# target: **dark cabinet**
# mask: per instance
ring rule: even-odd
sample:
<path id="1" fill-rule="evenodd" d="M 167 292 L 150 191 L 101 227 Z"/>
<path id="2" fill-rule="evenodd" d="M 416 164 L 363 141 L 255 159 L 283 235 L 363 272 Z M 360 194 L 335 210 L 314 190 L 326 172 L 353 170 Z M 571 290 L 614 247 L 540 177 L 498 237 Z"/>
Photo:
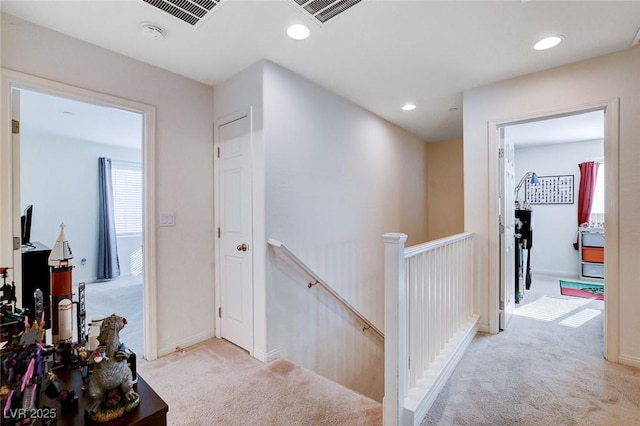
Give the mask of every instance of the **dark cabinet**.
<path id="1" fill-rule="evenodd" d="M 531 284 L 531 254 L 530 250 L 532 246 L 534 223 L 534 212 L 531 210 L 525 210 L 515 209 L 516 224 L 515 229 L 515 278 L 515 299 L 518 304 L 524 295 L 525 288 L 528 290 Z"/>
<path id="2" fill-rule="evenodd" d="M 34 319 L 35 305 L 34 293 L 36 289 L 42 290 L 44 301 L 44 312 L 46 328 L 51 328 L 50 295 L 50 268 L 48 264 L 48 259 L 51 249 L 38 242 L 34 242 L 32 247 L 22 247 L 22 299 L 21 308 L 28 308 L 30 313 L 29 318 L 32 323 Z"/>
<path id="3" fill-rule="evenodd" d="M 520 243 L 523 249 L 530 249 L 532 246 L 533 237 L 534 221 L 534 212 L 531 210 L 515 210 L 516 224 L 516 234 L 520 236 L 516 240 Z"/>

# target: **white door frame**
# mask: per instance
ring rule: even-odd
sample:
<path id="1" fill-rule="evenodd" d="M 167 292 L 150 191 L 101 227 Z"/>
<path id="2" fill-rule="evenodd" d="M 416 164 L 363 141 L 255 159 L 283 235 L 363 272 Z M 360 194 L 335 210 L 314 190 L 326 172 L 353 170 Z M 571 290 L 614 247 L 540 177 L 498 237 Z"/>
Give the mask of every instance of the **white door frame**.
<path id="1" fill-rule="evenodd" d="M 619 97 L 606 100 L 538 113 L 489 121 L 488 126 L 489 148 L 489 227 L 489 332 L 495 334 L 499 331 L 499 278 L 498 211 L 497 185 L 498 181 L 498 158 L 499 128 L 504 126 L 560 117 L 598 110 L 604 110 L 604 126 L 605 130 L 604 143 L 605 164 L 606 224 L 605 241 L 606 251 L 605 274 L 606 280 L 604 306 L 604 357 L 609 361 L 618 362 L 619 354 L 619 264 Z"/>
<path id="2" fill-rule="evenodd" d="M 511 144 L 506 142 L 504 135 L 504 126 L 499 126 L 498 131 L 498 146 L 503 152 L 498 161 L 498 171 L 499 175 L 497 191 L 499 206 L 499 224 L 501 224 L 502 231 L 498 233 L 499 259 L 499 279 L 500 295 L 499 308 L 502 312 L 499 321 L 502 329 L 506 330 L 514 312 L 515 306 L 515 287 L 517 283 L 514 273 L 516 267 L 514 263 L 514 251 L 517 250 L 514 237 L 515 231 L 515 219 L 514 206 L 515 200 L 513 192 L 515 185 L 515 150 Z M 511 172 L 511 180 L 507 182 L 507 171 Z"/>
<path id="3" fill-rule="evenodd" d="M 214 289 L 216 304 L 216 337 L 222 338 L 222 317 L 219 310 L 228 308 L 222 305 L 223 278 L 221 269 L 222 261 L 222 243 L 221 235 L 225 235 L 225 231 L 221 226 L 222 212 L 225 208 L 221 188 L 222 179 L 221 170 L 221 164 L 222 158 L 220 153 L 224 151 L 219 130 L 225 126 L 240 120 L 247 119 L 248 123 L 249 152 L 243 153 L 243 157 L 248 156 L 249 168 L 248 173 L 249 183 L 249 220 L 251 229 L 248 239 L 240 241 L 247 243 L 249 247 L 249 254 L 252 260 L 255 250 L 252 225 L 254 216 L 253 211 L 253 180 L 252 129 L 251 110 L 247 109 L 222 118 L 215 127 L 214 159 L 215 181 L 214 189 L 215 209 L 215 217 L 216 241 L 215 246 L 216 266 L 215 270 L 216 284 Z M 254 271 L 253 261 L 250 265 L 251 271 L 250 275 L 251 289 L 248 295 L 243 293 L 243 297 L 251 297 L 251 310 L 250 331 L 251 337 L 248 347 L 238 342 L 230 341 L 248 350 L 252 356 L 254 352 L 254 340 L 255 322 L 253 318 L 254 310 Z"/>
<path id="4" fill-rule="evenodd" d="M 268 351 L 267 342 L 267 311 L 266 270 L 267 254 L 266 215 L 265 196 L 266 192 L 265 175 L 265 147 L 263 141 L 261 109 L 248 106 L 223 115 L 214 120 L 214 228 L 216 232 L 220 222 L 220 194 L 218 186 L 219 180 L 219 165 L 216 153 L 220 146 L 219 127 L 248 115 L 250 125 L 252 201 L 251 203 L 253 255 L 253 346 L 249 354 L 264 363 L 279 358 L 279 349 Z M 215 264 L 214 284 L 215 290 L 215 305 L 216 312 L 215 319 L 216 337 L 221 338 L 220 328 L 221 324 L 217 310 L 219 306 L 221 291 L 220 266 L 220 253 L 218 240 L 216 235 L 214 260 Z"/>
<path id="5" fill-rule="evenodd" d="M 12 245 L 13 227 L 12 219 L 14 207 L 12 197 L 13 163 L 12 159 L 13 153 L 11 131 L 11 88 L 25 89 L 72 99 L 79 101 L 107 106 L 139 113 L 143 116 L 143 142 L 142 147 L 144 171 L 143 202 L 144 227 L 143 232 L 144 279 L 143 288 L 143 331 L 145 359 L 152 360 L 157 358 L 157 310 L 156 301 L 157 297 L 156 278 L 156 245 L 155 220 L 156 214 L 155 191 L 155 107 L 145 104 L 37 77 L 6 69 L 1 69 L 2 96 L 1 103 L 0 176 L 0 235 L 0 259 L 5 263 L 9 258 L 13 264 L 13 249 Z M 21 297 L 21 289 L 17 289 L 18 297 Z"/>
<path id="6" fill-rule="evenodd" d="M 215 243 L 215 278 L 214 288 L 216 304 L 215 305 L 216 312 L 215 319 L 215 334 L 217 338 L 222 338 L 221 333 L 221 318 L 219 313 L 222 298 L 221 295 L 222 280 L 220 267 L 221 261 L 220 239 L 218 231 L 220 227 L 222 211 L 222 207 L 221 192 L 219 186 L 220 180 L 220 159 L 217 154 L 221 148 L 220 133 L 220 127 L 246 117 L 249 119 L 249 129 L 251 165 L 252 169 L 250 173 L 252 200 L 250 211 L 251 221 L 253 222 L 254 215 L 253 208 L 253 133 L 252 111 L 251 108 L 245 108 L 217 119 L 214 125 L 214 202 L 215 206 L 214 215 L 214 229 L 216 230 Z M 255 315 L 253 315 L 252 334 L 252 342 L 248 352 L 253 356 L 255 351 Z M 258 252 L 254 243 L 253 227 L 251 235 L 250 242 L 248 242 L 254 253 Z M 253 302 L 255 290 L 255 278 L 252 273 L 252 306 L 255 306 Z"/>

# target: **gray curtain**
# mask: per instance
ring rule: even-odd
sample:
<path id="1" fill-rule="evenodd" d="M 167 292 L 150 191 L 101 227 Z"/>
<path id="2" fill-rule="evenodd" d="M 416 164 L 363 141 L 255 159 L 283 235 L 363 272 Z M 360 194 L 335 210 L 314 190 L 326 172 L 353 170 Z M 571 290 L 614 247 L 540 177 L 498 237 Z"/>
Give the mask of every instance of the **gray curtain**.
<path id="1" fill-rule="evenodd" d="M 117 248 L 114 209 L 111 159 L 103 157 L 99 158 L 99 208 L 98 267 L 97 279 L 112 279 L 119 276 L 120 272 Z"/>

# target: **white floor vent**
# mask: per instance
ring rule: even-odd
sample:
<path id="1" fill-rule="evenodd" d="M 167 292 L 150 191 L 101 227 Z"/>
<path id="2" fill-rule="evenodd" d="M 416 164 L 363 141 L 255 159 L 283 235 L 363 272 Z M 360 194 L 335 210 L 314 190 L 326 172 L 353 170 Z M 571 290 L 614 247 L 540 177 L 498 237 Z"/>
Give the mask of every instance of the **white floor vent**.
<path id="1" fill-rule="evenodd" d="M 299 6 L 306 12 L 310 14 L 321 23 L 324 23 L 330 19 L 344 12 L 351 7 L 363 0 L 289 0 Z"/>
<path id="2" fill-rule="evenodd" d="M 195 26 L 207 17 L 215 7 L 224 0 L 142 0 L 145 2 L 191 25 Z"/>

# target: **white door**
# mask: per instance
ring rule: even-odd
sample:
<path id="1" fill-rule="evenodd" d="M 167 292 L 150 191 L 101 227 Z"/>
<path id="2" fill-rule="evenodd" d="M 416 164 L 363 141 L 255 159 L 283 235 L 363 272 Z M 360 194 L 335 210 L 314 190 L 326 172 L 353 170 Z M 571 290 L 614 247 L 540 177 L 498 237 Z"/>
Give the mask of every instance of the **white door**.
<path id="1" fill-rule="evenodd" d="M 221 125 L 219 129 L 218 164 L 219 217 L 220 301 L 219 307 L 220 325 L 220 336 L 251 352 L 253 344 L 253 265 L 251 190 L 250 119 L 246 116 L 237 120 Z"/>
<path id="2" fill-rule="evenodd" d="M 20 90 L 12 87 L 11 92 L 11 119 L 12 139 L 11 143 L 12 157 L 12 187 L 11 191 L 12 215 L 12 224 L 14 240 L 13 251 L 13 268 L 14 266 L 13 278 L 16 283 L 22 283 L 22 256 L 21 245 L 22 241 L 21 222 L 21 214 L 20 170 L 20 112 Z M 23 301 L 22 289 L 21 285 L 16 286 L 18 300 Z"/>
<path id="3" fill-rule="evenodd" d="M 500 316 L 499 327 L 502 331 L 508 326 L 515 307 L 515 286 L 516 282 L 515 275 L 516 268 L 515 263 L 515 207 L 514 189 L 515 183 L 515 166 L 514 162 L 515 152 L 513 142 L 504 139 L 504 126 L 499 131 L 499 183 L 498 194 L 499 198 L 500 266 Z"/>

